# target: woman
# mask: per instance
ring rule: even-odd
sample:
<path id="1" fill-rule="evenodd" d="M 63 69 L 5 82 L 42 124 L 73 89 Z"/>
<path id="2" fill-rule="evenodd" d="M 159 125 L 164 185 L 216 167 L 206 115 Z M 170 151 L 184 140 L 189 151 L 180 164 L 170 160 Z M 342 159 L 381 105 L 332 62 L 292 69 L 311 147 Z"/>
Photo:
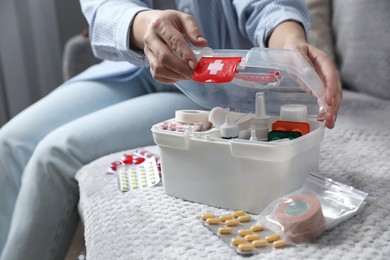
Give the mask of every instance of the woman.
<path id="1" fill-rule="evenodd" d="M 77 223 L 78 217 L 76 207 L 78 200 L 78 188 L 73 176 L 82 166 L 106 154 L 153 143 L 149 129 L 153 124 L 171 117 L 176 109 L 200 108 L 170 84 L 182 79 L 190 79 L 197 61 L 189 46 L 219 48 L 248 49 L 255 46 L 293 49 L 301 53 L 313 66 L 325 83 L 326 87 L 325 100 L 328 106 L 325 124 L 329 128 L 333 128 L 342 97 L 342 93 L 337 74 L 328 56 L 305 41 L 305 33 L 309 25 L 309 18 L 303 2 L 295 0 L 263 0 L 211 1 L 207 0 L 189 1 L 175 1 L 176 10 L 153 10 L 153 1 L 121 0 L 80 0 L 83 11 L 90 25 L 90 38 L 95 55 L 106 60 L 126 61 L 137 66 L 150 66 L 150 70 L 143 70 L 125 63 L 113 69 L 111 63 L 104 63 L 97 69 L 92 68 L 87 77 L 69 82 L 59 87 L 49 95 L 27 109 L 14 118 L 0 130 L 0 241 L 1 259 L 60 259 L 64 257 Z M 112 70 L 103 77 L 96 74 L 106 69 Z"/>

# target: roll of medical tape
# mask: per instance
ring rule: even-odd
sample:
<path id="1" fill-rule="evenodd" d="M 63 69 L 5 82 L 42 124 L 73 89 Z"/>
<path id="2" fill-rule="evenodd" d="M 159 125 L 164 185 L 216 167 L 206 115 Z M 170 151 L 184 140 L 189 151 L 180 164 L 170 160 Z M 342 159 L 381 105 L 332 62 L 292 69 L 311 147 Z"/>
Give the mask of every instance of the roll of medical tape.
<path id="1" fill-rule="evenodd" d="M 196 110 L 177 110 L 175 113 L 175 121 L 177 122 L 193 124 L 194 123 L 201 123 L 206 124 L 208 123 L 209 113 L 208 111 Z"/>
<path id="2" fill-rule="evenodd" d="M 292 242 L 307 242 L 319 236 L 325 230 L 325 220 L 322 211 L 320 202 L 315 196 L 300 194 L 296 194 L 290 196 L 277 205 L 275 209 L 275 214 L 276 220 L 284 227 L 284 231 Z"/>

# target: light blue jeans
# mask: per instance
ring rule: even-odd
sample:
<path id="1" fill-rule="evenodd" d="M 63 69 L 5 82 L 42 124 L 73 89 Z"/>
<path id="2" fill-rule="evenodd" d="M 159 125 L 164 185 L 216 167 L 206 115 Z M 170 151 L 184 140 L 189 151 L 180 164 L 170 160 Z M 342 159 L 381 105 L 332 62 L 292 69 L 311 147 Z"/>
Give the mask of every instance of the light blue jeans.
<path id="1" fill-rule="evenodd" d="M 0 129 L 0 260 L 25 259 L 63 259 L 73 236 L 78 220 L 77 205 L 79 197 L 78 185 L 74 178 L 77 171 L 84 165 L 102 156 L 123 150 L 154 144 L 150 128 L 154 124 L 173 117 L 176 109 L 203 109 L 173 87 L 156 83 L 152 80 L 149 71 L 145 70 L 138 76 L 129 82 L 77 82 L 61 86 L 48 95 L 15 117 Z"/>

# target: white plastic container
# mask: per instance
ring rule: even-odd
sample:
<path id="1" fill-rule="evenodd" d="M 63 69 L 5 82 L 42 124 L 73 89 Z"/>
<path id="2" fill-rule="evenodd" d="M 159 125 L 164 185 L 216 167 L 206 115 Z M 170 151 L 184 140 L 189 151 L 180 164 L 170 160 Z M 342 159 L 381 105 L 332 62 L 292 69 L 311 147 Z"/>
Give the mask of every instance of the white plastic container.
<path id="1" fill-rule="evenodd" d="M 239 139 L 221 139 L 219 128 L 213 128 L 207 131 L 199 132 L 190 131 L 180 132 L 163 130 L 160 124 L 153 125 L 152 130 L 155 143 L 159 146 L 162 165 L 162 173 L 164 189 L 167 194 L 180 198 L 191 201 L 234 210 L 244 210 L 255 214 L 259 213 L 273 200 L 300 188 L 309 173 L 318 171 L 320 144 L 324 136 L 324 123 L 313 119 L 309 119 L 311 132 L 293 140 L 282 142 L 274 142 L 254 141 Z M 291 87 L 283 88 L 279 85 L 285 80 L 295 78 L 306 83 L 310 77 L 310 83 L 305 85 L 311 92 L 317 104 L 317 115 L 325 113 L 325 108 L 323 100 L 324 88 L 322 83 L 306 61 L 290 51 L 285 52 L 280 50 L 285 61 L 278 65 L 271 61 L 267 62 L 255 61 L 254 56 L 265 52 L 262 48 L 249 51 L 237 51 L 244 58 L 239 65 L 244 70 L 249 61 L 252 67 L 263 68 L 262 64 L 271 64 L 271 68 L 279 70 L 283 73 L 283 81 L 271 86 L 253 86 L 252 81 L 247 88 L 244 81 L 219 84 L 215 84 L 186 81 L 178 83 L 178 87 L 197 102 L 210 108 L 219 105 L 220 98 L 213 99 L 210 93 L 215 92 L 215 88 L 221 88 L 225 90 L 235 87 L 235 91 L 243 91 L 237 95 L 240 99 L 246 94 L 250 100 L 255 93 L 265 91 L 267 110 L 276 104 L 267 102 L 267 93 L 275 97 L 273 90 L 280 91 L 281 97 L 286 97 L 286 92 L 292 93 Z M 255 110 L 254 100 L 250 111 L 247 103 L 241 107 L 233 95 L 229 97 L 230 102 L 224 100 L 224 105 L 241 112 L 247 113 Z M 292 101 L 299 102 L 303 92 L 299 90 L 299 95 L 279 103 L 279 106 Z M 216 51 L 208 50 L 208 55 L 221 56 L 232 53 L 225 51 Z M 313 112 L 313 102 L 305 98 L 303 104 L 307 104 L 309 112 Z M 270 130 L 273 122 L 279 119 L 278 115 L 273 115 L 267 124 Z M 294 85 L 297 90 L 302 88 L 302 83 Z M 276 53 L 272 59 L 277 60 Z M 191 90 L 195 85 L 195 93 Z M 207 95 L 206 102 L 202 98 Z M 266 56 L 271 54 L 266 50 Z M 294 68 L 300 67 L 299 71 Z"/>

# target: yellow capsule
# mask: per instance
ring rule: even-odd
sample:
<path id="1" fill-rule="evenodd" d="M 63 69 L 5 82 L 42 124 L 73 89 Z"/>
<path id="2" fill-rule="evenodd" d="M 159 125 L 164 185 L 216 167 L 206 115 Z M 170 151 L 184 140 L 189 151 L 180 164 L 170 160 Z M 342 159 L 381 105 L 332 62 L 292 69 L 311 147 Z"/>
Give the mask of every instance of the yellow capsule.
<path id="1" fill-rule="evenodd" d="M 237 226 L 239 223 L 239 221 L 234 219 L 229 220 L 225 221 L 226 226 Z"/>
<path id="2" fill-rule="evenodd" d="M 219 228 L 218 231 L 219 234 L 231 234 L 233 231 L 233 229 L 229 227 L 222 227 L 224 228 Z"/>
<path id="3" fill-rule="evenodd" d="M 276 240 L 278 241 L 274 241 L 272 245 L 273 245 L 274 248 L 283 248 L 287 246 L 287 243 L 283 240 Z"/>
<path id="4" fill-rule="evenodd" d="M 268 242 L 267 240 L 263 239 L 261 240 L 256 240 L 252 241 L 252 243 L 256 248 L 263 247 L 267 246 Z"/>
<path id="5" fill-rule="evenodd" d="M 206 218 L 206 223 L 209 225 L 217 225 L 221 223 L 221 220 L 218 218 L 208 218 L 207 220 Z"/>
<path id="6" fill-rule="evenodd" d="M 202 214 L 201 216 L 202 220 L 205 220 L 209 218 L 215 218 L 215 215 L 213 214 Z"/>
<path id="7" fill-rule="evenodd" d="M 279 235 L 275 234 L 267 236 L 265 238 L 268 242 L 272 242 L 276 241 L 280 239 Z"/>
<path id="8" fill-rule="evenodd" d="M 249 228 L 254 232 L 263 231 L 264 229 L 264 227 L 260 225 L 254 225 Z"/>
<path id="9" fill-rule="evenodd" d="M 254 233 L 249 229 L 241 229 L 239 230 L 238 231 L 238 235 L 243 236 L 244 236 Z"/>
<path id="10" fill-rule="evenodd" d="M 220 218 L 222 222 L 224 222 L 228 220 L 231 220 L 233 217 L 230 215 L 225 215 L 218 217 Z"/>
<path id="11" fill-rule="evenodd" d="M 247 215 L 241 215 L 243 216 L 239 216 L 238 219 L 239 222 L 247 222 L 251 220 L 251 216 Z"/>
<path id="12" fill-rule="evenodd" d="M 241 237 L 238 237 L 231 239 L 231 243 L 233 246 L 237 246 L 241 244 L 247 244 L 248 242 L 245 238 Z"/>
<path id="13" fill-rule="evenodd" d="M 231 215 L 236 218 L 238 217 L 246 214 L 245 211 L 241 210 L 240 211 L 236 211 L 232 212 L 232 214 Z"/>
<path id="14" fill-rule="evenodd" d="M 259 240 L 260 238 L 261 237 L 257 234 L 248 234 L 250 235 L 246 235 L 245 238 L 246 240 L 250 241 Z"/>
<path id="15" fill-rule="evenodd" d="M 240 244 L 239 246 L 238 244 L 238 249 L 242 252 L 252 251 L 255 247 L 253 244 Z"/>

